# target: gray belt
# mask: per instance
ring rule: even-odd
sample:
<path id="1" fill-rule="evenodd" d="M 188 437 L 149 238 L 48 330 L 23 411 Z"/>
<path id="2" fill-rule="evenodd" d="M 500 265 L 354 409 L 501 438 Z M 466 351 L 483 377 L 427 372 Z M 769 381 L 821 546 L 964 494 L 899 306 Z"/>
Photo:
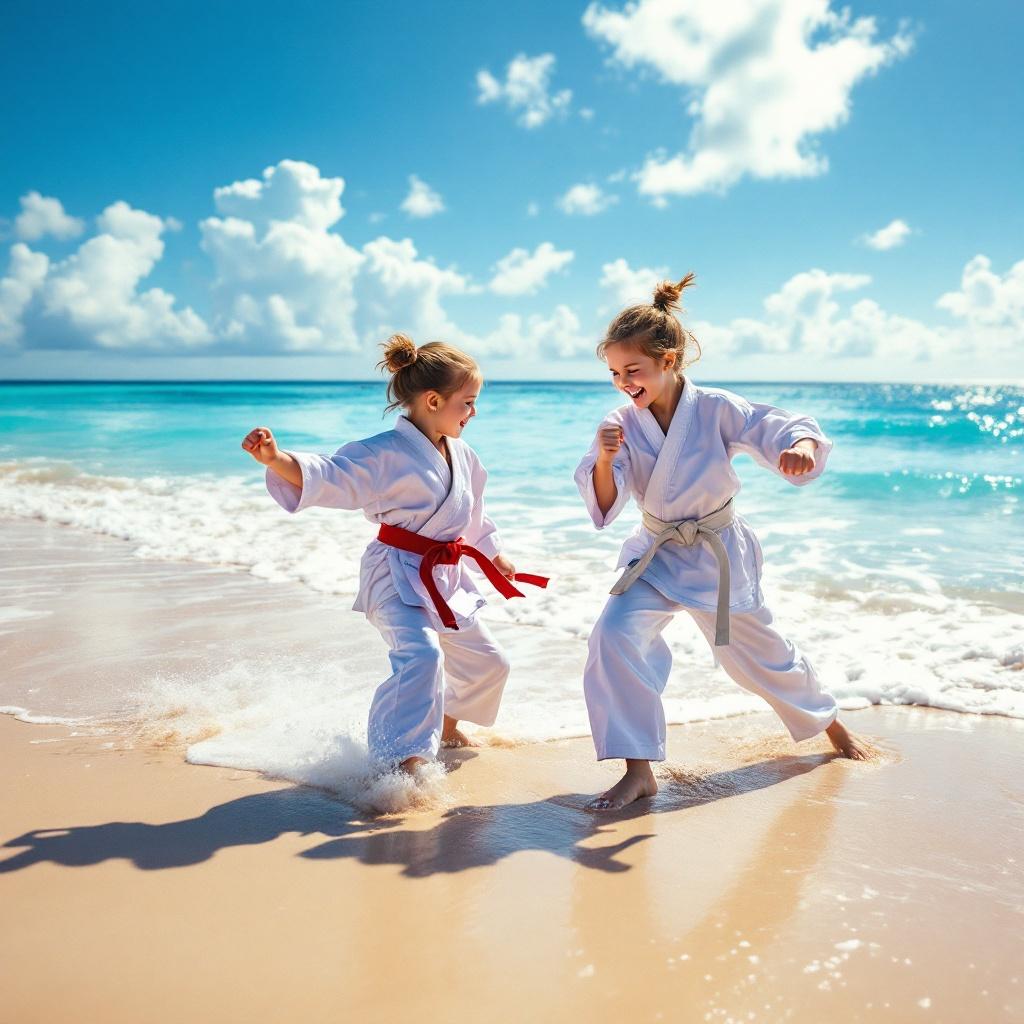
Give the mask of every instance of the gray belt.
<path id="1" fill-rule="evenodd" d="M 719 509 L 701 518 L 669 522 L 662 521 L 645 510 L 643 514 L 643 525 L 656 536 L 654 542 L 641 558 L 625 570 L 610 592 L 613 596 L 624 594 L 640 577 L 652 560 L 656 552 L 664 543 L 673 542 L 691 546 L 699 541 L 708 543 L 718 563 L 719 569 L 716 621 L 715 646 L 729 645 L 730 564 L 727 551 L 716 531 L 731 525 L 734 521 L 733 500 L 731 499 Z"/>

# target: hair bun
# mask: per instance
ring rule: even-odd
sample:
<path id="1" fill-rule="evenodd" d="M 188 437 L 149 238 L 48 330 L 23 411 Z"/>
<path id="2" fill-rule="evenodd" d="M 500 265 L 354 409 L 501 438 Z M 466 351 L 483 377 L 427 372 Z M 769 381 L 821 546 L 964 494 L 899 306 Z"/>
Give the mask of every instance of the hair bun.
<path id="1" fill-rule="evenodd" d="M 681 309 L 680 297 L 685 288 L 694 285 L 696 275 L 690 271 L 678 284 L 670 281 L 662 281 L 656 287 L 652 304 L 657 309 L 666 313 L 675 309 Z"/>
<path id="2" fill-rule="evenodd" d="M 412 339 L 405 335 L 399 333 L 391 336 L 383 345 L 384 351 L 383 362 L 389 372 L 395 374 L 404 368 L 413 364 L 417 358 L 417 348 Z"/>

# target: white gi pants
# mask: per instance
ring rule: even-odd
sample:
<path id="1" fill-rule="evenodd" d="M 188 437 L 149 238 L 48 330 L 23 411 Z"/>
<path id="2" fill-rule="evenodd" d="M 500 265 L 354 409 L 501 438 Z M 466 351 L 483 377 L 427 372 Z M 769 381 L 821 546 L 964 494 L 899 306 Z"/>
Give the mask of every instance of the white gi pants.
<path id="1" fill-rule="evenodd" d="M 598 759 L 627 758 L 660 761 L 665 759 L 666 724 L 661 698 L 671 670 L 672 655 L 661 634 L 676 612 L 687 611 L 711 645 L 714 641 L 716 612 L 691 608 L 671 601 L 641 578 L 623 595 L 610 597 L 591 634 L 584 678 L 584 691 Z M 731 643 L 713 650 L 722 666 L 735 682 L 763 698 L 776 712 L 797 742 L 817 734 L 832 724 L 838 712 L 834 698 L 821 690 L 815 671 L 797 648 L 773 628 L 771 611 L 765 607 L 750 613 L 732 613 L 730 619 Z"/>
<path id="2" fill-rule="evenodd" d="M 416 755 L 432 760 L 439 751 L 444 715 L 486 726 L 494 723 L 509 670 L 509 661 L 480 621 L 456 631 L 438 630 L 426 609 L 407 605 L 395 595 L 367 613 L 368 619 L 381 633 L 390 650 L 391 676 L 376 689 L 369 713 L 368 743 L 371 756 L 380 761 L 399 762 Z"/>

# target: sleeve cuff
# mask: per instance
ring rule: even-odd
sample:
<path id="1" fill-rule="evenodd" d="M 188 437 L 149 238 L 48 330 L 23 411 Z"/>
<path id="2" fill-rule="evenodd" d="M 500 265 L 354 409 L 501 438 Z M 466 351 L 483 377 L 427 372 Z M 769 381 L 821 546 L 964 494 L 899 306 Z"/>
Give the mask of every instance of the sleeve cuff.
<path id="1" fill-rule="evenodd" d="M 266 486 L 269 493 L 284 510 L 291 514 L 297 513 L 311 504 L 318 486 L 318 482 L 313 473 L 311 460 L 302 453 L 289 452 L 299 465 L 302 476 L 302 488 L 292 484 L 268 468 L 265 475 Z"/>

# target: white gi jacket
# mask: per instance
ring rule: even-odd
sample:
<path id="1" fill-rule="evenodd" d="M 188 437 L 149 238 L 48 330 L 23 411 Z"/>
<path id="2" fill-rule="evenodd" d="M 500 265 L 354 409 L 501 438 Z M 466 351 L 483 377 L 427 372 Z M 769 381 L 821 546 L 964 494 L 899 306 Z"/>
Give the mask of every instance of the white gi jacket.
<path id="1" fill-rule="evenodd" d="M 606 517 L 600 512 L 593 484 L 593 469 L 600 451 L 597 439 L 576 469 L 575 480 L 596 528 L 601 529 L 616 519 L 630 498 L 661 520 L 674 521 L 703 517 L 720 508 L 741 489 L 731 463 L 732 456 L 744 452 L 794 485 L 804 485 L 823 473 L 832 444 L 814 420 L 766 405 L 752 403 L 727 390 L 701 387 L 684 378 L 683 392 L 666 436 L 651 411 L 630 404 L 612 411 L 600 426 L 621 426 L 625 439 L 612 464 L 618 497 Z M 715 610 L 719 575 L 718 565 L 708 545 L 699 543 L 689 546 L 671 543 L 662 545 L 641 577 L 672 601 L 703 610 Z M 719 532 L 729 557 L 731 574 L 730 611 L 751 612 L 763 606 L 761 589 L 762 551 L 754 532 L 737 511 L 735 522 Z M 799 477 L 785 477 L 778 469 L 780 453 L 805 437 L 817 441 L 815 470 Z M 617 565 L 620 569 L 642 556 L 652 544 L 655 536 L 640 523 L 623 544 Z"/>
<path id="2" fill-rule="evenodd" d="M 495 525 L 485 512 L 483 492 L 487 474 L 474 450 L 461 439 L 447 438 L 452 468 L 434 445 L 403 415 L 392 430 L 342 446 L 332 457 L 290 451 L 302 470 L 302 491 L 268 469 L 266 476 L 267 490 L 286 511 L 294 513 L 313 506 L 344 509 L 361 509 L 369 522 L 395 525 L 439 541 L 451 541 L 460 537 L 492 559 L 502 548 Z M 359 590 L 353 608 L 366 614 L 397 593 L 404 604 L 426 608 L 439 629 L 443 628 L 419 575 L 420 556 L 372 540 L 361 557 Z M 454 565 L 437 565 L 432 573 L 440 593 L 452 610 L 460 627 L 470 624 L 485 601 L 463 559 Z"/>

